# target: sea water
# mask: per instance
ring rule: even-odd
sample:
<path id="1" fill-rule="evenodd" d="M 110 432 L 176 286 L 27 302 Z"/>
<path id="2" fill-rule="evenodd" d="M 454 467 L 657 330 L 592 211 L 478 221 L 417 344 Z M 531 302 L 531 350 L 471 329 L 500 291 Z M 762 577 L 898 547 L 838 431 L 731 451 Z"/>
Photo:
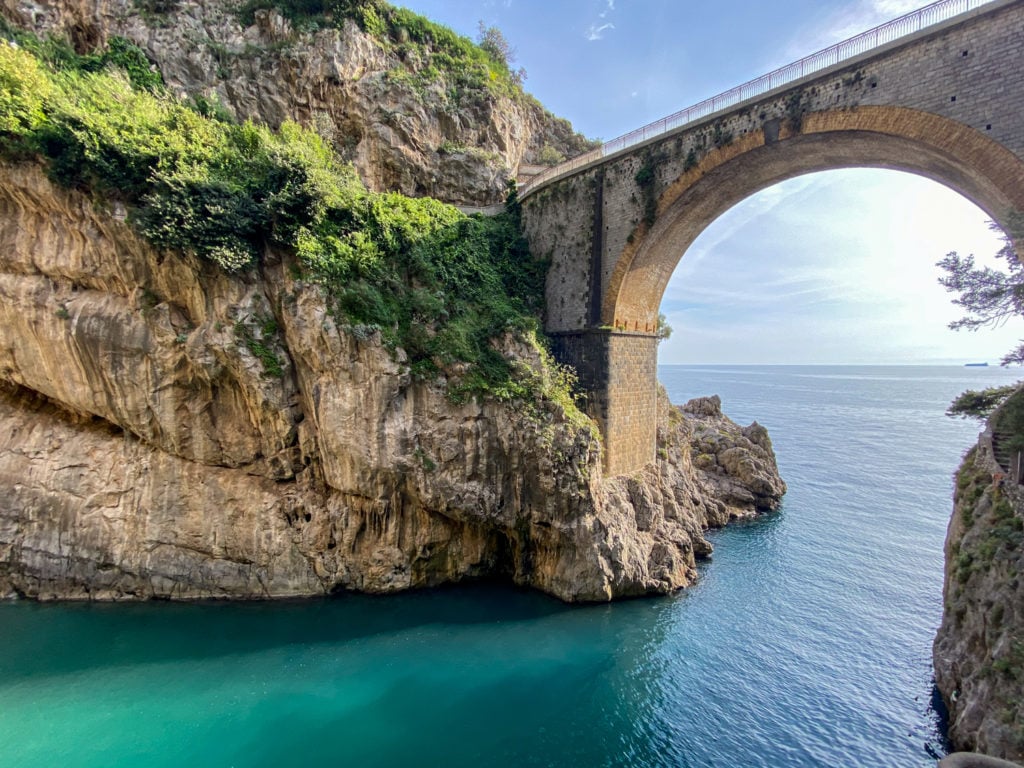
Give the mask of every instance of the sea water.
<path id="1" fill-rule="evenodd" d="M 674 402 L 717 392 L 727 413 L 742 424 L 756 419 L 769 428 L 789 491 L 779 512 L 711 534 L 715 557 L 701 567 L 700 584 L 675 596 L 573 608 L 539 594 L 493 585 L 468 586 L 381 598 L 354 595 L 284 603 L 0 604 L 0 764 L 19 768 L 147 766 L 773 766 L 927 766 L 945 749 L 931 674 L 931 643 L 941 615 L 942 544 L 951 506 L 952 472 L 977 435 L 978 424 L 944 417 L 947 403 L 960 391 L 1014 381 L 1015 371 L 949 367 L 661 367 L 660 376 Z"/>

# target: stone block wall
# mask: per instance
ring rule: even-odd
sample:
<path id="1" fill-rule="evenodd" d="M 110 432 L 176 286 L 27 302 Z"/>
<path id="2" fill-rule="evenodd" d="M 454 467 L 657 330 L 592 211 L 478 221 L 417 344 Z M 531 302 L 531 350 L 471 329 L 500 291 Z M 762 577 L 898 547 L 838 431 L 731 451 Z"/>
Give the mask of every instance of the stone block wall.
<path id="1" fill-rule="evenodd" d="M 580 387 L 587 395 L 586 411 L 597 422 L 604 440 L 604 467 L 607 475 L 618 475 L 635 471 L 654 459 L 657 427 L 657 336 L 600 329 L 593 329 L 580 332 L 554 335 L 554 355 L 562 362 L 572 365 L 577 371 Z"/>

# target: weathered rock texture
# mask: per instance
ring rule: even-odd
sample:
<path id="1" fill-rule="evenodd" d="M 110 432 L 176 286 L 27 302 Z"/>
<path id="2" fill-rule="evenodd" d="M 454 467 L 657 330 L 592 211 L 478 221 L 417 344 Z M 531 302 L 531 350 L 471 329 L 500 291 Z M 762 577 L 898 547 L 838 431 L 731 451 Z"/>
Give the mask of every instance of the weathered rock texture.
<path id="1" fill-rule="evenodd" d="M 98 210 L 91 198 L 53 187 L 37 166 L 24 165 L 0 171 L 0 566 L 0 593 L 44 598 L 199 597 L 265 597 L 318 594 L 341 589 L 388 592 L 478 576 L 501 576 L 573 601 L 672 591 L 692 581 L 696 556 L 711 552 L 702 530 L 776 505 L 784 491 L 766 433 L 756 424 L 742 430 L 722 416 L 717 397 L 674 409 L 663 399 L 658 461 L 630 477 L 602 478 L 599 443 L 592 428 L 573 425 L 553 401 L 450 403 L 443 382 L 415 382 L 375 336 L 336 325 L 317 287 L 297 282 L 285 256 L 266 253 L 260 273 L 235 278 L 186 257 L 157 253 L 139 240 L 116 213 Z M 507 353 L 538 367 L 528 347 L 509 342 Z M 281 372 L 267 375 L 268 354 L 275 357 Z"/>
<path id="2" fill-rule="evenodd" d="M 36 166 L 5 168 L 0 183 L 0 593 L 46 598 L 197 597 L 266 597 L 325 593 L 340 589 L 386 592 L 496 574 L 572 601 L 673 591 L 693 580 L 695 556 L 711 552 L 701 530 L 776 505 L 783 490 L 767 435 L 757 424 L 741 430 L 722 416 L 716 397 L 676 410 L 665 400 L 658 461 L 630 477 L 602 478 L 599 442 L 590 428 L 571 425 L 554 402 L 451 404 L 441 382 L 415 382 L 376 338 L 338 328 L 317 288 L 296 282 L 286 259 L 268 253 L 260 274 L 238 279 L 184 257 L 158 254 L 139 241 L 125 223 L 81 195 L 53 187 Z M 266 349 L 277 358 L 282 374 L 266 375 Z M 541 363 L 511 342 L 507 351 L 537 366 Z M 254 355 L 250 338 L 261 339 L 261 356 Z"/>
<path id="3" fill-rule="evenodd" d="M 514 178 L 521 167 L 539 161 L 543 149 L 562 155 L 578 154 L 590 145 L 566 121 L 555 118 L 532 99 L 499 98 L 483 92 L 461 94 L 443 75 L 432 86 L 417 88 L 412 78 L 402 76 L 419 65 L 402 59 L 397 51 L 387 50 L 350 21 L 340 29 L 297 30 L 276 11 L 256 11 L 254 25 L 246 27 L 239 21 L 236 4 L 220 0 L 188 0 L 149 3 L 127 0 L 1 0 L 0 11 L 18 26 L 70 39 L 80 51 L 90 51 L 116 34 L 134 41 L 157 64 L 172 92 L 217 99 L 236 116 L 276 126 L 287 119 L 313 126 L 353 163 L 368 186 L 375 191 L 396 191 L 413 196 L 429 195 L 455 204 L 487 205 L 502 201 L 508 177 Z M 147 7 L 161 8 L 161 13 L 143 11 Z"/>
<path id="4" fill-rule="evenodd" d="M 934 644 L 934 661 L 937 684 L 950 711 L 949 735 L 956 748 L 1020 762 L 1024 761 L 1024 582 L 1021 575 L 1024 570 L 1024 495 L 1021 488 L 1003 480 L 1003 473 L 993 458 L 990 439 L 984 434 L 978 445 L 967 454 L 958 473 L 954 512 L 947 532 L 943 620 Z"/>

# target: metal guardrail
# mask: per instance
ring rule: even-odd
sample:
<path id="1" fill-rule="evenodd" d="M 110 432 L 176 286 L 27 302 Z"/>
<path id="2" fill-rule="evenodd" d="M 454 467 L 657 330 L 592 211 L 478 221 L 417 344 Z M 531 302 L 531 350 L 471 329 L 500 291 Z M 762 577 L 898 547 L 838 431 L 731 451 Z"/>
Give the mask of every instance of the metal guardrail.
<path id="1" fill-rule="evenodd" d="M 519 188 L 520 199 L 539 186 L 552 179 L 564 176 L 572 171 L 671 130 L 694 123 L 711 114 L 857 56 L 986 4 L 993 0 L 940 0 L 931 4 L 796 61 L 762 76 L 607 142 L 597 148 L 551 168 L 533 177 Z"/>

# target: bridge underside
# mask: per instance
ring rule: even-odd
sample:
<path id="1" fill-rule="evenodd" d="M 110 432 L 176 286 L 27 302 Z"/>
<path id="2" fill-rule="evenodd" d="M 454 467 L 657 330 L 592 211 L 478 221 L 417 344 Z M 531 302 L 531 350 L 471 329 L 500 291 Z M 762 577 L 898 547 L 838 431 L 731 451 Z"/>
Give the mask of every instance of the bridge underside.
<path id="1" fill-rule="evenodd" d="M 869 167 L 905 171 L 930 178 L 964 195 L 1005 228 L 1011 211 L 1024 211 L 1024 163 L 1009 150 L 977 131 L 952 120 L 916 110 L 893 107 L 864 107 L 808 114 L 798 132 L 783 128 L 779 137 L 766 139 L 765 130 L 756 131 L 727 146 L 710 152 L 699 165 L 671 181 L 658 199 L 656 220 L 651 227 L 640 226 L 617 259 L 602 300 L 601 322 L 639 328 L 656 322 L 659 305 L 671 275 L 689 246 L 709 224 L 738 202 L 778 182 L 807 173 L 853 167 Z"/>

